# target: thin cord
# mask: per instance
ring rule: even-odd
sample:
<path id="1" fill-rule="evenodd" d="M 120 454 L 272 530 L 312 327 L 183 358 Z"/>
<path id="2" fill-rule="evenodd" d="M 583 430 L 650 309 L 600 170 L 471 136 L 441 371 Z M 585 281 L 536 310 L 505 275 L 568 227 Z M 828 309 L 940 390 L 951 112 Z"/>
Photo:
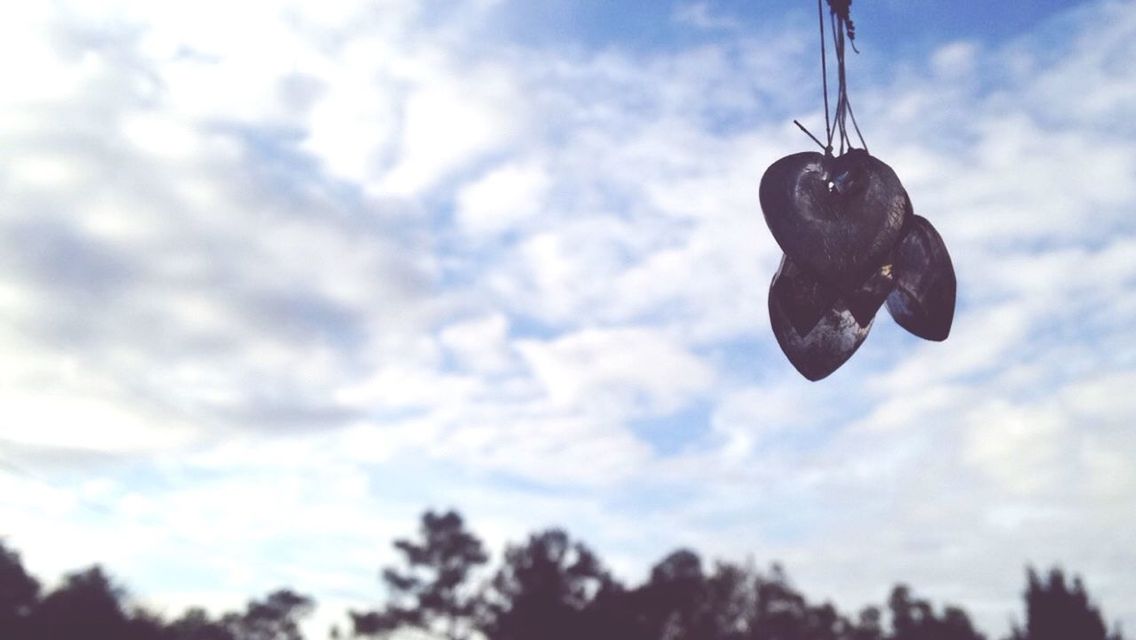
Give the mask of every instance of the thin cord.
<path id="1" fill-rule="evenodd" d="M 867 145 L 854 114 L 848 94 L 846 67 L 846 45 L 851 41 L 854 52 L 859 53 L 854 44 L 855 28 L 850 16 L 850 7 L 852 0 L 827 0 L 829 7 L 829 25 L 834 45 L 834 52 L 837 63 L 837 74 L 838 84 L 835 111 L 831 107 L 829 97 L 827 59 L 827 48 L 823 7 L 821 0 L 817 0 L 818 8 L 818 28 L 820 40 L 823 97 L 825 110 L 826 140 L 827 144 L 822 143 L 800 123 L 794 120 L 795 124 L 823 149 L 826 155 L 832 156 L 834 139 L 838 142 L 840 155 L 854 148 L 847 126 L 847 120 L 851 118 L 855 133 L 865 151 L 867 151 Z"/>
<path id="2" fill-rule="evenodd" d="M 831 147 L 833 136 L 837 136 L 840 155 L 854 147 L 847 126 L 847 120 L 851 118 L 854 130 L 863 148 L 867 151 L 867 146 L 852 109 L 848 93 L 846 67 L 846 44 L 855 38 L 854 28 L 850 16 L 850 8 L 851 0 L 828 0 L 830 8 L 830 22 L 838 70 L 838 95 L 833 129 L 830 133 L 829 143 Z M 853 43 L 853 50 L 858 52 Z"/>
<path id="3" fill-rule="evenodd" d="M 868 152 L 868 148 L 857 122 L 853 111 L 850 102 L 848 104 L 848 113 L 851 119 L 856 133 L 859 139 L 864 150 Z"/>
<path id="4" fill-rule="evenodd" d="M 831 147 L 826 148 L 824 144 L 819 140 L 803 125 L 798 121 L 794 119 L 793 123 L 797 126 L 817 144 L 822 150 L 826 151 L 826 154 L 831 154 Z"/>
<path id="5" fill-rule="evenodd" d="M 828 93 L 827 74 L 827 55 L 824 28 L 823 12 L 822 7 L 821 0 L 817 0 L 818 8 L 818 24 L 821 48 L 822 78 L 823 95 L 824 99 L 827 146 L 821 145 L 825 149 L 827 154 L 831 155 L 832 129 L 830 122 L 830 110 Z M 811 132 L 808 136 L 812 137 Z"/>
<path id="6" fill-rule="evenodd" d="M 834 42 L 835 54 L 837 59 L 838 87 L 838 93 L 834 128 L 838 134 L 839 152 L 842 156 L 844 152 L 847 139 L 845 110 L 846 92 L 845 63 L 843 34 L 838 27 L 838 17 L 834 9 L 830 13 L 830 26 Z"/>

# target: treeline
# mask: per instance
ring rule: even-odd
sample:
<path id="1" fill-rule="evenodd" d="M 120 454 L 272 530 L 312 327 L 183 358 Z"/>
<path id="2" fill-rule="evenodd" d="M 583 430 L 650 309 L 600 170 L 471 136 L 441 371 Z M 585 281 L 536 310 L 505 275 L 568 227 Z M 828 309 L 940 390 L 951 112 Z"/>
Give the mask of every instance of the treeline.
<path id="1" fill-rule="evenodd" d="M 381 571 L 386 596 L 375 610 L 348 611 L 349 627 L 329 629 L 329 638 L 392 638 L 409 629 L 445 640 L 905 640 L 986 640 L 959 606 L 936 607 L 904 585 L 895 586 L 886 602 L 848 616 L 829 603 L 813 603 L 794 587 L 782 568 L 775 564 L 767 570 L 725 561 L 707 566 L 693 550 L 677 550 L 659 561 L 644 584 L 628 586 L 615 579 L 593 551 L 558 528 L 533 534 L 524 543 L 507 546 L 500 566 L 490 570 L 484 544 L 467 529 L 459 513 L 424 513 L 416 538 L 394 541 L 400 562 Z M 215 616 L 196 607 L 167 620 L 141 607 L 98 566 L 70 574 L 49 592 L 24 569 L 19 555 L 0 542 L 0 640 L 303 640 L 301 622 L 315 610 L 314 599 L 287 588 L 249 602 L 244 610 Z M 1028 569 L 1023 620 L 1005 640 L 1123 640 L 1119 629 L 1110 631 L 1079 578 L 1068 579 L 1059 568 L 1042 575 Z"/>

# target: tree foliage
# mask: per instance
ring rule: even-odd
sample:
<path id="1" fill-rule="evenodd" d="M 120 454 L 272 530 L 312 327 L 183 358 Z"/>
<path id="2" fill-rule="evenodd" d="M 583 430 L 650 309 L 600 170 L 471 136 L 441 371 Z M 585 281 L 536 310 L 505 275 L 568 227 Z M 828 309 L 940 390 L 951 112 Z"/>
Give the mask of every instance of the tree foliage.
<path id="1" fill-rule="evenodd" d="M 677 549 L 656 563 L 644 583 L 629 587 L 619 582 L 590 547 L 558 528 L 533 534 L 523 543 L 506 546 L 499 568 L 479 580 L 476 571 L 489 561 L 484 546 L 456 512 L 434 513 L 423 514 L 415 540 L 395 540 L 400 563 L 381 572 L 387 599 L 375 611 L 349 612 L 354 636 L 385 637 L 409 629 L 452 640 L 986 640 L 960 607 L 937 607 L 905 585 L 895 585 L 883 606 L 870 606 L 849 617 L 830 603 L 813 602 L 798 590 L 778 564 L 761 571 L 752 565 L 718 561 L 709 568 L 693 549 Z M 192 608 L 169 621 L 138 606 L 123 587 L 98 565 L 66 575 L 58 585 L 48 591 L 24 568 L 20 556 L 0 542 L 0 640 L 304 640 L 301 622 L 315 610 L 314 599 L 286 588 L 249 602 L 243 610 L 214 616 L 202 608 Z M 1120 630 L 1111 630 L 1079 577 L 1068 578 L 1057 568 L 1042 577 L 1032 568 L 1026 573 L 1025 621 L 1004 640 L 1123 640 Z"/>
<path id="2" fill-rule="evenodd" d="M 502 640 L 520 640 L 542 636 L 550 640 L 596 637 L 598 603 L 616 597 L 619 589 L 596 555 L 582 543 L 572 540 L 563 530 L 551 529 L 531 536 L 526 544 L 509 547 L 506 551 L 504 563 L 493 579 L 483 628 L 489 637 Z"/>
<path id="3" fill-rule="evenodd" d="M 947 607 L 941 615 L 937 615 L 929 601 L 914 598 L 909 588 L 904 585 L 894 587 L 888 602 L 891 613 L 893 631 L 892 640 L 919 640 L 923 639 L 946 640 L 984 640 L 984 636 L 975 631 L 966 613 L 957 607 Z"/>
<path id="4" fill-rule="evenodd" d="M 1067 583 L 1064 573 L 1060 568 L 1053 568 L 1044 581 L 1034 569 L 1030 567 L 1027 571 L 1027 586 L 1025 594 L 1027 620 L 1025 628 L 1015 628 L 1011 640 L 1063 640 L 1067 638 L 1075 638 L 1079 640 L 1122 640 L 1119 630 L 1110 633 L 1098 608 L 1091 601 L 1080 577 L 1074 577 L 1071 584 Z"/>
<path id="5" fill-rule="evenodd" d="M 0 539 L 0 638 L 26 638 L 30 633 L 29 627 L 31 615 L 39 601 L 40 583 L 27 573 L 22 564 L 19 554 L 6 548 Z"/>
<path id="6" fill-rule="evenodd" d="M 228 614 L 222 620 L 222 624 L 232 635 L 235 640 L 302 640 L 303 636 L 300 630 L 299 621 L 311 613 L 315 605 L 311 598 L 286 589 L 282 589 L 269 594 L 263 601 L 251 600 L 243 614 Z"/>
<path id="7" fill-rule="evenodd" d="M 480 540 L 465 530 L 461 516 L 453 511 L 439 514 L 429 510 L 421 517 L 418 541 L 399 539 L 393 544 L 402 556 L 403 567 L 387 567 L 381 574 L 390 595 L 383 609 L 367 612 L 351 612 L 355 635 L 363 636 L 382 636 L 402 627 L 414 627 L 442 635 L 451 640 L 464 640 L 472 632 L 478 601 L 466 587 L 471 572 L 489 560 Z"/>

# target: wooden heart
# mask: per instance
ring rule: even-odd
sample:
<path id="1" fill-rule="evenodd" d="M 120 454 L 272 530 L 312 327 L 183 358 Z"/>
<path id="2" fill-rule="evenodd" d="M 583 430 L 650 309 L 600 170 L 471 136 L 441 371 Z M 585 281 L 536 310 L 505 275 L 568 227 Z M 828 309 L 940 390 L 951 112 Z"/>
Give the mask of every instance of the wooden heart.
<path id="1" fill-rule="evenodd" d="M 803 335 L 798 333 L 789 319 L 788 308 L 794 302 L 782 299 L 781 294 L 791 288 L 778 285 L 781 277 L 793 279 L 796 268 L 789 258 L 785 257 L 770 287 L 769 308 L 772 328 L 779 345 L 793 366 L 807 379 L 815 381 L 825 378 L 837 369 L 852 356 L 868 335 L 871 325 L 861 326 L 841 299 L 837 299 L 821 316 L 813 328 Z"/>
<path id="2" fill-rule="evenodd" d="M 949 336 L 955 308 L 957 282 L 951 259 L 942 238 L 929 221 L 915 214 L 909 222 L 904 236 L 894 251 L 895 290 L 887 298 L 888 310 L 899 325 L 915 335 L 928 340 L 943 341 Z"/>
<path id="3" fill-rule="evenodd" d="M 910 206 L 909 199 L 898 178 L 890 167 L 862 150 L 854 149 L 835 159 L 813 152 L 798 153 L 780 159 L 767 169 L 761 180 L 759 196 L 764 216 L 773 236 L 788 257 L 826 282 L 845 292 L 854 291 L 878 268 L 898 240 Z"/>
<path id="4" fill-rule="evenodd" d="M 791 326 L 800 337 L 806 336 L 833 306 L 839 294 L 835 289 L 821 282 L 814 276 L 802 269 L 795 263 L 783 256 L 780 267 L 771 284 L 770 298 L 777 300 L 780 309 Z"/>

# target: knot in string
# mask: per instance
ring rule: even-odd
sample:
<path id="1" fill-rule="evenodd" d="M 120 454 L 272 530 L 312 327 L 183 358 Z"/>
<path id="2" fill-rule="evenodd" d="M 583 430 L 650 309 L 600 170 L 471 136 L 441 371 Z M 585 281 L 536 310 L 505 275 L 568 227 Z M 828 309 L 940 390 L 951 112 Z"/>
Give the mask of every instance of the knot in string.
<path id="1" fill-rule="evenodd" d="M 850 16 L 850 8 L 853 0 L 827 0 L 831 11 L 835 18 L 844 25 L 848 40 L 853 42 L 853 49 L 857 51 L 854 44 L 855 34 L 855 26 Z"/>

